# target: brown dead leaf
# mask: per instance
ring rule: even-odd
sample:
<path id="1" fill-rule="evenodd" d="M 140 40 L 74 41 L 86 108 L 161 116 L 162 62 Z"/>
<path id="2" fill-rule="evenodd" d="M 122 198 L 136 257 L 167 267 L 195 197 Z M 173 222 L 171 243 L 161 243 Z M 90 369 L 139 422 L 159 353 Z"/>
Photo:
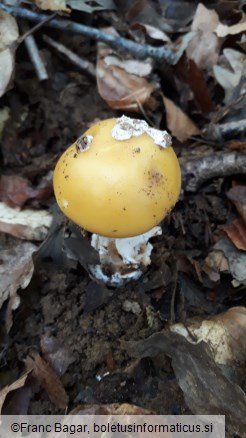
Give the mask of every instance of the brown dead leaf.
<path id="1" fill-rule="evenodd" d="M 169 99 L 163 95 L 163 100 L 166 110 L 166 114 L 167 128 L 171 131 L 172 135 L 176 137 L 179 141 L 183 142 L 192 136 L 200 134 L 200 130 L 195 124 L 182 110 L 182 109 L 177 106 Z"/>
<path id="2" fill-rule="evenodd" d="M 121 110 L 139 112 L 140 110 L 140 106 L 147 106 L 152 92 L 154 91 L 154 87 L 143 78 L 128 74 L 123 70 L 115 66 L 111 67 L 106 67 L 104 61 L 98 61 L 97 66 L 97 84 L 99 93 L 111 108 Z"/>
<path id="3" fill-rule="evenodd" d="M 174 67 L 174 71 L 178 78 L 183 81 L 189 84 L 190 88 L 194 95 L 195 100 L 203 113 L 207 113 L 212 111 L 214 107 L 213 103 L 210 97 L 207 86 L 201 71 L 193 60 L 188 58 L 187 56 L 183 55 L 179 61 Z"/>
<path id="4" fill-rule="evenodd" d="M 141 77 L 141 70 L 146 70 L 146 61 L 137 61 L 138 68 L 140 75 L 129 73 L 129 60 L 126 60 L 124 66 L 124 60 L 119 58 L 115 52 L 110 48 L 104 44 L 100 43 L 98 45 L 97 74 L 97 84 L 99 93 L 111 108 L 139 112 L 142 105 L 143 106 L 153 105 L 153 101 L 151 98 L 151 94 L 155 89 L 154 85 L 150 84 L 145 78 Z M 111 34 L 118 35 L 113 28 L 107 28 L 106 31 Z M 108 59 L 114 59 L 114 63 L 109 63 Z M 115 58 L 119 60 L 117 63 Z M 149 72 L 149 65 L 147 65 L 148 69 Z M 136 66 L 134 70 L 136 72 Z"/>
<path id="5" fill-rule="evenodd" d="M 202 413 L 208 415 L 218 412 L 226 415 L 228 430 L 233 434 L 237 434 L 245 438 L 246 399 L 246 395 L 242 389 L 231 381 L 225 376 L 220 368 L 215 362 L 207 345 L 203 342 L 194 345 L 187 341 L 184 336 L 165 330 L 156 333 L 146 339 L 135 342 L 134 341 L 126 342 L 122 341 L 123 346 L 127 349 L 128 354 L 134 357 L 151 357 L 158 355 L 159 359 L 164 354 L 171 357 L 173 369 L 180 387 L 182 389 L 187 405 L 194 414 L 198 415 Z"/>
<path id="6" fill-rule="evenodd" d="M 227 193 L 227 197 L 233 202 L 237 209 L 243 220 L 245 225 L 246 225 L 246 186 L 240 185 L 236 185 L 230 189 Z"/>
<path id="7" fill-rule="evenodd" d="M 28 367 L 32 366 L 34 375 L 37 379 L 42 388 L 46 391 L 50 399 L 55 406 L 60 409 L 64 409 L 67 407 L 69 399 L 67 394 L 63 386 L 61 381 L 55 372 L 45 361 L 41 356 L 37 354 L 35 358 L 33 359 L 29 357 L 27 359 Z"/>
<path id="8" fill-rule="evenodd" d="M 217 64 L 219 55 L 220 43 L 218 37 L 214 33 L 219 23 L 219 18 L 217 13 L 213 10 L 208 9 L 201 3 L 199 3 L 192 22 L 191 31 L 195 33 L 186 50 L 188 58 L 192 59 L 200 69 L 211 69 L 213 65 Z"/>
<path id="9" fill-rule="evenodd" d="M 66 0 L 34 0 L 35 3 L 37 7 L 43 10 L 62 11 L 66 12 L 70 12 L 70 10 L 66 5 Z"/>
<path id="10" fill-rule="evenodd" d="M 238 142 L 240 141 L 234 141 L 228 145 L 228 148 L 231 150 L 245 151 L 246 149 L 246 141 Z"/>
<path id="11" fill-rule="evenodd" d="M 23 387 L 25 385 L 27 378 L 31 371 L 30 369 L 28 372 L 27 372 L 14 382 L 12 384 L 5 387 L 0 391 L 0 413 L 2 413 L 2 409 L 6 398 L 9 393 Z"/>
<path id="12" fill-rule="evenodd" d="M 25 289 L 29 284 L 33 274 L 34 268 L 32 257 L 33 252 L 37 250 L 37 247 L 31 243 L 21 243 L 14 248 L 1 251 L 0 275 L 1 279 L 0 286 L 0 308 L 7 299 L 9 299 L 9 303 L 7 311 L 8 318 L 6 322 L 7 331 L 9 331 L 12 325 L 12 319 L 11 315 L 13 310 L 17 309 L 20 303 L 20 298 L 17 294 L 18 288 Z"/>
<path id="13" fill-rule="evenodd" d="M 236 247 L 240 250 L 246 251 L 246 226 L 242 219 L 238 218 L 233 221 L 230 226 L 225 227 L 224 230 L 227 235 Z"/>
<path id="14" fill-rule="evenodd" d="M 47 184 L 47 186 L 40 188 L 33 188 L 29 186 L 29 181 L 21 176 L 15 175 L 2 175 L 0 179 L 0 200 L 4 202 L 11 207 L 22 207 L 28 199 L 46 199 L 50 196 L 52 192 L 52 188 L 50 183 Z"/>

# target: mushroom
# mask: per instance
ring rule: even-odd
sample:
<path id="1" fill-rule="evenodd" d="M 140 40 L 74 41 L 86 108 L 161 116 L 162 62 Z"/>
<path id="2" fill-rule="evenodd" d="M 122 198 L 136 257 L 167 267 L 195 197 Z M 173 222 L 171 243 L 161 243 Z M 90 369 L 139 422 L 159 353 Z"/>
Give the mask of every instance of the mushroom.
<path id="1" fill-rule="evenodd" d="M 113 118 L 98 122 L 92 126 L 73 144 L 63 153 L 56 166 L 54 173 L 54 191 L 57 202 L 60 208 L 67 217 L 82 228 L 92 233 L 92 244 L 99 252 L 101 266 L 91 267 L 92 274 L 107 283 L 120 285 L 126 279 L 138 278 L 142 272 L 142 267 L 149 264 L 152 247 L 148 242 L 149 238 L 155 235 L 161 234 L 161 229 L 157 226 L 170 211 L 175 204 L 179 196 L 181 185 L 181 175 L 179 163 L 171 144 L 171 137 L 166 131 L 162 131 L 152 128 L 144 121 L 123 116 L 117 119 Z"/>

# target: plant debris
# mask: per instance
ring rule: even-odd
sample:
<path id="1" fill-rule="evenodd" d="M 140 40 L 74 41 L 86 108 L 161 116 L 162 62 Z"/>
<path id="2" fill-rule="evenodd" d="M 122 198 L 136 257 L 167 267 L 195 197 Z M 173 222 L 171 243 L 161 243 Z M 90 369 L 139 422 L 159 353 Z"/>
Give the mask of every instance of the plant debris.
<path id="1" fill-rule="evenodd" d="M 246 227 L 246 133 L 245 80 L 246 68 L 245 5 L 240 0 L 203 2 L 162 0 L 154 1 L 122 0 L 112 1 L 39 0 L 24 2 L 6 0 L 0 3 L 0 314 L 1 321 L 0 388 L 0 414 L 63 414 L 66 408 L 70 413 L 147 414 L 225 414 L 228 438 L 245 438 L 246 398 L 245 385 Z M 167 130 L 172 137 L 172 144 L 182 168 L 182 190 L 179 201 L 160 226 L 163 232 L 152 239 L 151 261 L 141 277 L 115 288 L 113 284 L 103 284 L 92 276 L 90 266 L 98 265 L 100 259 L 91 244 L 91 235 L 68 221 L 58 209 L 53 194 L 53 172 L 60 155 L 94 123 L 123 115 L 147 122 L 151 129 Z M 105 266 L 105 273 L 110 275 L 110 267 Z"/>

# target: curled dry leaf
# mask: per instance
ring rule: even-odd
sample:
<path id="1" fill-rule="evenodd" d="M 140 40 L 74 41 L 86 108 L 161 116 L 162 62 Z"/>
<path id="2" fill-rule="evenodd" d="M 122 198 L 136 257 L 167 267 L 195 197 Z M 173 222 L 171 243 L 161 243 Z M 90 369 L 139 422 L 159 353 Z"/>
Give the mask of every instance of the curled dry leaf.
<path id="1" fill-rule="evenodd" d="M 22 211 L 19 211 L 4 204 L 5 203 L 0 202 L 0 231 L 6 233 L 10 234 L 21 239 L 40 241 L 44 240 L 48 233 L 52 220 L 52 215 L 48 211 L 44 210 L 36 210 L 26 209 Z"/>
<path id="2" fill-rule="evenodd" d="M 166 110 L 166 114 L 167 128 L 171 131 L 172 135 L 176 137 L 178 140 L 182 142 L 188 139 L 189 137 L 200 134 L 200 130 L 190 118 L 177 106 L 169 99 L 163 95 L 163 100 Z"/>
<path id="3" fill-rule="evenodd" d="M 17 39 L 19 35 L 17 23 L 14 17 L 0 10 L 0 97 L 5 93 L 11 81 L 13 73 L 14 67 L 15 48 L 12 45 Z"/>
<path id="4" fill-rule="evenodd" d="M 104 61 L 99 60 L 97 64 L 97 80 L 98 90 L 101 96 L 111 108 L 137 112 L 139 112 L 141 105 L 146 106 L 149 101 L 151 94 L 154 90 L 154 87 L 143 78 L 131 75 L 118 67 L 117 66 L 109 67 L 105 65 Z"/>
<path id="5" fill-rule="evenodd" d="M 246 362 L 246 308 L 242 307 L 236 307 L 230 309 L 224 313 L 214 316 L 204 320 L 200 318 L 194 318 L 187 321 L 184 326 L 182 323 L 175 324 L 170 327 L 170 330 L 183 336 L 191 343 L 196 344 L 202 341 L 208 344 L 215 361 L 217 363 L 221 365 L 244 365 Z"/>
<path id="6" fill-rule="evenodd" d="M 66 0 L 34 0 L 35 3 L 37 7 L 43 10 L 62 11 L 66 12 L 70 12 L 70 10 L 66 5 Z"/>
<path id="7" fill-rule="evenodd" d="M 240 250 L 246 251 L 246 226 L 242 219 L 238 218 L 233 221 L 230 225 L 224 228 L 224 230 L 227 235 L 236 247 Z"/>
<path id="8" fill-rule="evenodd" d="M 208 9 L 201 3 L 199 3 L 192 22 L 191 31 L 195 33 L 189 44 L 186 50 L 187 56 L 195 62 L 199 68 L 204 69 L 210 69 L 213 65 L 217 64 L 219 55 L 220 43 L 217 35 L 214 33 L 219 23 L 219 18 L 217 13 L 213 10 Z"/>
<path id="9" fill-rule="evenodd" d="M 233 202 L 242 218 L 245 224 L 246 224 L 246 186 L 240 185 L 236 185 L 230 189 L 227 193 L 227 197 Z"/>
<path id="10" fill-rule="evenodd" d="M 39 354 L 37 354 L 34 359 L 29 356 L 26 361 L 27 362 L 27 366 L 33 368 L 33 373 L 40 385 L 47 393 L 50 399 L 55 406 L 60 409 L 64 409 L 67 407 L 69 399 L 67 394 L 63 386 L 61 381 L 55 372 Z"/>
<path id="11" fill-rule="evenodd" d="M 153 100 L 150 99 L 151 93 L 155 90 L 154 85 L 150 84 L 145 78 L 141 77 L 141 73 L 142 69 L 146 73 L 146 65 L 149 72 L 149 65 L 144 61 L 136 61 L 130 64 L 128 59 L 125 67 L 124 60 L 120 60 L 114 52 L 107 45 L 100 43 L 98 44 L 97 75 L 97 84 L 99 93 L 111 108 L 138 112 L 142 106 L 146 106 L 153 105 Z M 138 74 L 129 73 L 129 64 L 136 72 L 136 65 L 137 63 Z M 111 28 L 107 28 L 106 31 L 111 34 L 118 35 L 115 30 Z"/>
<path id="12" fill-rule="evenodd" d="M 9 393 L 23 387 L 25 385 L 27 378 L 31 371 L 30 369 L 28 372 L 27 372 L 11 384 L 3 388 L 0 392 L 0 413 L 2 413 L 2 409 L 6 398 Z"/>
<path id="13" fill-rule="evenodd" d="M 17 309 L 20 303 L 20 298 L 17 294 L 18 288 L 25 289 L 31 281 L 34 269 L 32 254 L 38 249 L 33 243 L 21 243 L 14 248 L 1 251 L 0 276 L 1 277 L 0 288 L 0 308 L 7 299 L 9 299 L 6 324 L 7 330 L 8 332 L 12 325 L 12 310 Z"/>

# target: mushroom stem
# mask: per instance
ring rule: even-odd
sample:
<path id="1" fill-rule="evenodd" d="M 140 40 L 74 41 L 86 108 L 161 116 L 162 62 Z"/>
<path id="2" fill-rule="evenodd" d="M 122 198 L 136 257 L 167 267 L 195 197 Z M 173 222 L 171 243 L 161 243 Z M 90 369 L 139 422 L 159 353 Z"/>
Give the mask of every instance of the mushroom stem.
<path id="1" fill-rule="evenodd" d="M 93 234 L 91 238 L 91 246 L 99 252 L 100 264 L 94 265 L 89 265 L 89 269 L 91 273 L 96 279 L 101 281 L 110 286 L 119 287 L 132 280 L 137 280 L 142 275 L 146 268 L 151 262 L 150 256 L 153 248 L 153 245 L 149 242 L 150 238 L 163 234 L 162 233 L 161 227 L 157 226 L 147 232 L 138 236 L 127 238 L 110 238 Z"/>

